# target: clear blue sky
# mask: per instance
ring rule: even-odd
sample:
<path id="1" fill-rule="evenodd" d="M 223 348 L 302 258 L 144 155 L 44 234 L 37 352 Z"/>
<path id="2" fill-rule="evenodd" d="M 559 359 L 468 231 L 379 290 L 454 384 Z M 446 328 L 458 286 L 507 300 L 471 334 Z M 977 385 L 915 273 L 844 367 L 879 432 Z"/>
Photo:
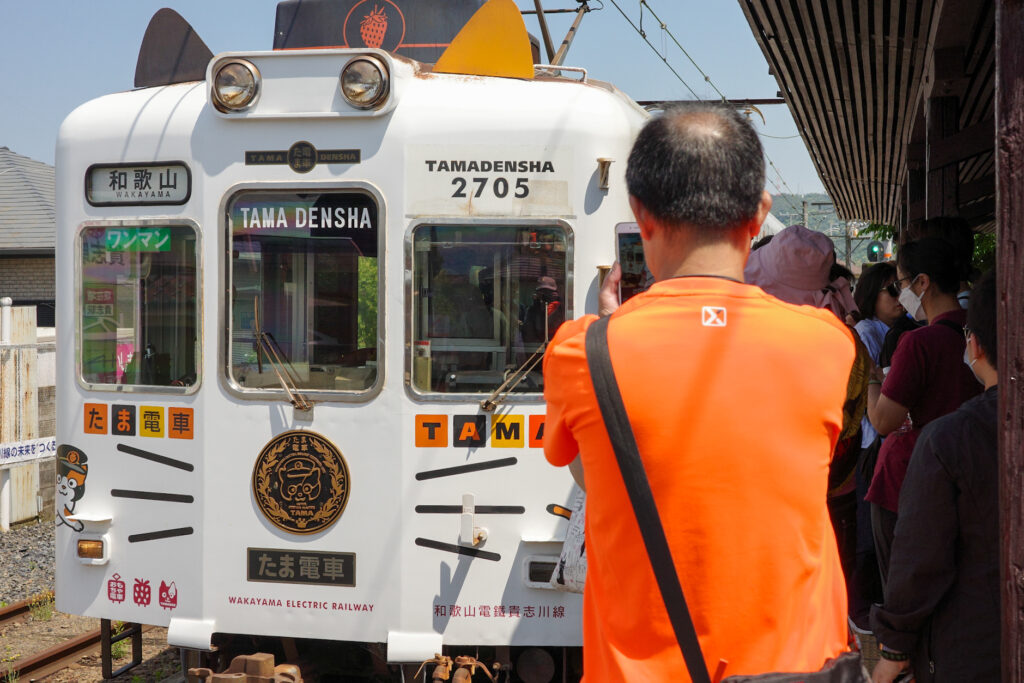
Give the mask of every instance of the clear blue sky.
<path id="1" fill-rule="evenodd" d="M 53 163 L 56 132 L 63 118 L 78 105 L 100 95 L 132 88 L 139 46 L 150 17 L 160 6 L 170 6 L 190 22 L 213 52 L 271 49 L 277 0 L 166 0 L 162 3 L 145 0 L 0 0 L 0 144 L 18 153 L 48 163 Z M 775 98 L 777 86 L 736 0 L 647 0 L 649 6 L 724 94 L 730 98 Z M 584 19 L 565 64 L 585 67 L 593 78 L 610 81 L 637 100 L 693 99 L 687 90 L 609 0 L 591 0 L 592 11 Z M 823 188 L 802 142 L 785 105 L 762 107 L 766 123 L 753 116 L 760 133 L 789 139 L 761 138 L 784 183 L 770 167 L 768 191 L 820 192 Z M 642 24 L 649 40 L 702 99 L 718 97 L 647 10 Z M 556 48 L 571 23 L 572 14 L 561 14 L 549 19 Z M 637 26 L 641 15 L 638 0 L 614 0 Z M 544 9 L 576 7 L 575 0 L 543 0 Z M 539 37 L 536 19 L 527 16 L 527 28 Z M 533 8 L 533 0 L 516 0 L 521 8 Z"/>

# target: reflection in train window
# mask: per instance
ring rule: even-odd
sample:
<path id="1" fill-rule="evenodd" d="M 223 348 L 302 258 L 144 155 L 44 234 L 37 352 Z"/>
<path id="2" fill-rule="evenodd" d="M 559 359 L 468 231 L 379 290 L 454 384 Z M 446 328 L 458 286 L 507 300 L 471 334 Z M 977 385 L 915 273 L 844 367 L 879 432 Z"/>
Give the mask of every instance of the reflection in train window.
<path id="1" fill-rule="evenodd" d="M 257 191 L 236 194 L 229 207 L 231 246 L 231 310 L 230 375 L 239 388 L 285 391 L 284 386 L 306 391 L 365 391 L 376 385 L 378 374 L 378 213 L 375 199 L 362 191 L 303 192 Z"/>
<path id="2" fill-rule="evenodd" d="M 551 226 L 419 226 L 413 232 L 412 332 L 413 336 L 412 384 L 418 391 L 449 393 L 490 393 L 515 375 L 508 388 L 517 393 L 540 393 L 544 388 L 539 360 L 547 341 L 567 316 L 567 235 L 561 227 Z"/>
<path id="3" fill-rule="evenodd" d="M 119 225 L 85 228 L 81 233 L 81 281 L 79 306 L 81 333 L 81 371 L 84 382 L 102 385 L 132 385 L 188 387 L 196 384 L 199 335 L 197 296 L 197 239 L 195 229 L 186 225 L 144 226 Z"/>

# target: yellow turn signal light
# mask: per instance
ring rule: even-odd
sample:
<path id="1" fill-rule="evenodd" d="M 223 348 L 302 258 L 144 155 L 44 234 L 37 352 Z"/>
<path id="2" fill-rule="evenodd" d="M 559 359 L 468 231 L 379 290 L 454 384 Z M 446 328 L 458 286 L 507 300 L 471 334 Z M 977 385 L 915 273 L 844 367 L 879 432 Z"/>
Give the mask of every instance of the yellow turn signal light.
<path id="1" fill-rule="evenodd" d="M 77 555 L 79 558 L 92 559 L 103 559 L 104 555 L 104 542 L 101 540 L 85 540 L 81 539 L 77 541 Z"/>

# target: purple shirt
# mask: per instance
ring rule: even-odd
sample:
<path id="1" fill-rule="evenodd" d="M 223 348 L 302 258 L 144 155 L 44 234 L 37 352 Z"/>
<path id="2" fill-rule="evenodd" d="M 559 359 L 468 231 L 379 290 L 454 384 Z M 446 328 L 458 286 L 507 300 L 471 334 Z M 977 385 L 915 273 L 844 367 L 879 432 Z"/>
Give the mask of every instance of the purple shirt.
<path id="1" fill-rule="evenodd" d="M 907 332 L 900 337 L 888 374 L 881 388 L 881 394 L 909 409 L 913 428 L 907 432 L 892 434 L 883 441 L 872 481 L 866 499 L 894 512 L 898 510 L 898 496 L 917 437 L 923 427 L 931 421 L 954 411 L 965 401 L 982 392 L 982 387 L 963 360 L 966 343 L 961 329 L 966 324 L 966 311 L 958 309 L 935 317 L 928 326 Z M 955 323 L 957 330 L 939 322 L 946 320 Z"/>

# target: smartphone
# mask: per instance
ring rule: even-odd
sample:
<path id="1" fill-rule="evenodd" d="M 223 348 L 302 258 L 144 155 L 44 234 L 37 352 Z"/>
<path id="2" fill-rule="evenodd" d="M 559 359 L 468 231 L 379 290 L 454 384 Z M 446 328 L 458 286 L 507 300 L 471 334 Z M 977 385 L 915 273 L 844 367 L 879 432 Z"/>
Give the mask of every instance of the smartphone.
<path id="1" fill-rule="evenodd" d="M 646 266 L 638 223 L 631 223 L 620 223 L 615 226 L 616 242 L 616 258 L 620 266 L 622 274 L 619 286 L 619 296 L 620 302 L 624 302 L 636 294 L 646 290 L 653 280 Z"/>

